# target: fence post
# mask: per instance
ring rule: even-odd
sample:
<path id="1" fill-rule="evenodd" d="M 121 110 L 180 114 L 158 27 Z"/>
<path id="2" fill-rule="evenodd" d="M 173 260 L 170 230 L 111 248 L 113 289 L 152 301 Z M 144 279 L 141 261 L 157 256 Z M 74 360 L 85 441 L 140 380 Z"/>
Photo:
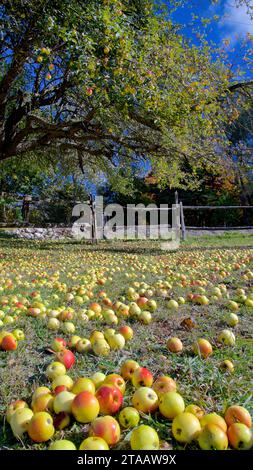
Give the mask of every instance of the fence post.
<path id="1" fill-rule="evenodd" d="M 178 202 L 178 191 L 175 191 L 175 203 L 177 206 Z"/>
<path id="2" fill-rule="evenodd" d="M 94 206 L 94 202 L 92 194 L 90 194 L 89 197 L 89 201 L 91 210 L 92 220 L 92 228 L 91 226 L 92 232 L 92 243 L 97 243 L 97 236 L 96 223 L 95 210 Z"/>
<path id="3" fill-rule="evenodd" d="M 183 205 L 181 201 L 180 202 L 180 211 L 181 225 L 182 235 L 182 239 L 183 241 L 186 240 L 186 230 L 184 218 Z"/>

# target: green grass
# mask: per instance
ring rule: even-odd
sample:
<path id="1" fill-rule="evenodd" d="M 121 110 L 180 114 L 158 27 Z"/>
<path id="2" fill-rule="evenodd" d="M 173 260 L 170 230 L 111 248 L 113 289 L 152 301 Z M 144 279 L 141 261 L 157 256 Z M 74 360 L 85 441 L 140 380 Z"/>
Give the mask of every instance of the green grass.
<path id="1" fill-rule="evenodd" d="M 182 287 L 177 277 L 183 274 L 189 279 L 206 280 L 206 295 L 210 299 L 212 288 L 222 283 L 226 284 L 230 298 L 235 298 L 235 288 L 242 287 L 249 293 L 252 283 L 251 275 L 247 275 L 248 270 L 253 270 L 253 263 L 250 259 L 253 236 L 241 236 L 236 233 L 223 236 L 188 239 L 177 252 L 171 253 L 161 250 L 159 242 L 102 242 L 96 246 L 73 242 L 29 242 L 12 238 L 0 238 L 0 287 L 0 300 L 16 295 L 29 297 L 30 293 L 35 290 L 40 292 L 42 300 L 49 310 L 62 305 L 69 306 L 64 299 L 65 295 L 53 282 L 51 286 L 45 284 L 58 272 L 59 282 L 70 288 L 83 284 L 85 279 L 94 292 L 94 300 L 101 301 L 98 293 L 102 288 L 113 301 L 120 299 L 133 281 L 146 281 L 152 288 L 158 279 L 175 283 L 167 294 L 176 299 L 190 292 L 196 292 L 197 287 L 192 286 Z M 167 373 L 177 381 L 178 389 L 187 404 L 194 402 L 209 412 L 214 411 L 222 414 L 229 404 L 240 404 L 253 413 L 252 359 L 253 355 L 253 335 L 252 320 L 253 310 L 241 304 L 239 312 L 240 323 L 234 328 L 237 343 L 232 347 L 221 347 L 217 341 L 218 333 L 227 326 L 224 320 L 228 299 L 224 296 L 218 300 L 210 300 L 209 305 L 199 306 L 188 302 L 176 311 L 168 310 L 166 300 L 157 291 L 154 295 L 158 305 L 151 324 L 144 325 L 134 319 L 120 319 L 119 324 L 128 323 L 134 330 L 134 337 L 123 350 L 111 352 L 108 357 L 97 357 L 92 354 L 76 354 L 77 363 L 69 373 L 73 379 L 79 376 L 89 376 L 100 369 L 105 373 L 120 372 L 120 366 L 125 359 L 132 358 L 151 370 L 155 376 Z M 21 314 L 16 322 L 2 328 L 12 330 L 17 327 L 25 330 L 26 340 L 19 343 L 17 351 L 0 353 L 0 448 L 29 449 L 47 448 L 48 444 L 34 444 L 26 435 L 22 442 L 15 439 L 4 416 L 7 405 L 18 398 L 31 402 L 31 396 L 36 387 L 49 384 L 45 375 L 46 366 L 54 359 L 47 349 L 55 336 L 69 337 L 60 332 L 54 333 L 47 330 L 45 318 L 32 318 Z M 162 440 L 174 448 L 182 448 L 171 437 L 171 423 L 157 412 L 151 416 L 142 415 L 142 422 L 154 426 Z M 206 361 L 192 354 L 191 345 L 198 337 L 204 337 L 212 343 L 214 352 Z M 69 438 L 79 445 L 87 433 L 87 427 L 74 423 L 67 429 L 56 433 L 54 438 Z M 75 318 L 76 333 L 82 337 L 89 337 L 90 332 L 95 329 L 102 330 L 107 326 L 99 320 L 84 323 Z M 171 336 L 179 336 L 184 343 L 184 351 L 178 355 L 168 353 L 165 340 Z M 221 371 L 220 361 L 231 358 L 235 366 L 235 371 L 232 375 Z M 187 332 L 181 325 L 182 320 L 190 315 L 198 326 Z M 129 431 L 124 431 L 117 448 L 129 448 Z M 132 387 L 128 385 L 124 405 L 131 405 Z M 94 283 L 93 278 L 107 276 L 106 284 L 101 287 Z M 74 312 L 87 307 L 87 302 L 81 307 L 73 303 Z M 11 315 L 12 306 L 0 307 Z M 6 285 L 6 279 L 13 279 L 12 289 Z M 234 262 L 240 262 L 241 269 L 233 269 Z M 219 263 L 219 272 L 214 271 L 213 265 Z M 53 298 L 54 293 L 59 296 L 59 301 Z M 225 269 L 226 275 L 218 274 Z"/>

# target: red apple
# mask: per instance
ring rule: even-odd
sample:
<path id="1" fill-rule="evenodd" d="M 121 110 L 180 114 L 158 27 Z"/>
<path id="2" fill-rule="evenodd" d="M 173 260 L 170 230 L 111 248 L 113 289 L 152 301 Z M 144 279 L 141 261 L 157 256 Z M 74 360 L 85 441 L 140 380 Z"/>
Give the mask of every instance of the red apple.
<path id="1" fill-rule="evenodd" d="M 93 436 L 100 437 L 106 441 L 108 445 L 113 445 L 117 443 L 120 439 L 120 427 L 117 421 L 111 416 L 103 416 L 105 417 L 100 417 L 95 419 L 91 424 L 90 431 L 90 436 Z"/>
<path id="2" fill-rule="evenodd" d="M 147 369 L 143 367 L 138 367 L 134 372 L 132 376 L 132 383 L 135 388 L 144 387 L 151 387 L 153 383 L 153 376 L 151 372 Z"/>
<path id="3" fill-rule="evenodd" d="M 167 342 L 167 347 L 170 352 L 174 352 L 177 353 L 182 351 L 183 347 L 183 345 L 180 339 L 176 337 L 171 337 Z"/>
<path id="4" fill-rule="evenodd" d="M 70 417 L 68 413 L 64 412 L 60 412 L 54 417 L 53 424 L 55 428 L 55 429 L 60 430 L 64 429 L 66 427 L 70 424 Z"/>
<path id="5" fill-rule="evenodd" d="M 3 349 L 5 351 L 9 351 L 16 350 L 17 348 L 17 342 L 15 338 L 12 334 L 9 334 L 5 335 L 1 342 L 1 349 Z"/>
<path id="6" fill-rule="evenodd" d="M 57 337 L 56 339 L 55 337 L 51 344 L 51 349 L 56 352 L 59 352 L 66 348 L 66 344 L 67 345 L 66 341 L 62 338 Z"/>
<path id="7" fill-rule="evenodd" d="M 100 409 L 100 413 L 103 414 L 113 414 L 117 412 L 120 408 L 122 406 L 123 400 L 123 396 L 121 392 L 118 387 L 108 384 L 109 385 L 105 384 L 106 385 L 103 385 L 98 389 L 96 393 L 96 397 L 99 403 Z"/>
<path id="8" fill-rule="evenodd" d="M 238 405 L 234 405 L 229 407 L 226 411 L 225 416 L 225 420 L 229 428 L 233 423 L 240 423 L 244 424 L 248 427 L 250 428 L 252 426 L 252 422 L 251 417 L 249 413 L 246 408 L 243 407 Z"/>
<path id="9" fill-rule="evenodd" d="M 66 349 L 62 351 L 60 351 L 57 355 L 57 357 L 60 362 L 65 365 L 66 369 L 69 369 L 74 365 L 75 361 L 75 357 L 71 350 Z"/>

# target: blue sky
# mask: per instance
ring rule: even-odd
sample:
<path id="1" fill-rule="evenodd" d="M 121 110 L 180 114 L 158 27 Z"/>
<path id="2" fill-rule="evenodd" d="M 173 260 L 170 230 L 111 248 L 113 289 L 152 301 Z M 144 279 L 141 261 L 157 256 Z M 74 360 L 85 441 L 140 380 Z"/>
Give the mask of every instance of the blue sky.
<path id="1" fill-rule="evenodd" d="M 238 65 L 246 72 L 244 78 L 253 78 L 253 62 L 243 60 L 245 55 L 249 58 L 253 59 L 252 54 L 250 57 L 248 49 L 253 47 L 253 42 L 249 37 L 251 34 L 253 40 L 253 21 L 247 12 L 247 9 L 244 5 L 236 9 L 235 0 L 219 0 L 214 4 L 209 0 L 189 0 L 186 7 L 180 7 L 174 15 L 175 20 L 182 25 L 182 30 L 185 35 L 190 38 L 196 43 L 198 41 L 194 32 L 198 27 L 201 32 L 205 30 L 208 41 L 212 41 L 218 46 L 223 47 L 228 56 L 228 60 L 233 64 L 234 71 Z M 201 21 L 203 18 L 212 20 L 205 28 Z M 199 18 L 192 20 L 192 14 Z"/>

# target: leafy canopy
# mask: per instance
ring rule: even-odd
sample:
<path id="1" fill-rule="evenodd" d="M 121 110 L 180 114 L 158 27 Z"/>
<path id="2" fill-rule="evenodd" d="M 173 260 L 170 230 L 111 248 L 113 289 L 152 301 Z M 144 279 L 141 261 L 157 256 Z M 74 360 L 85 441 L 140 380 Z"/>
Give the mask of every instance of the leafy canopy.
<path id="1" fill-rule="evenodd" d="M 233 118 L 234 105 L 225 101 L 230 87 L 231 73 L 221 60 L 213 58 L 212 49 L 204 39 L 198 46 L 192 44 L 179 33 L 171 18 L 171 12 L 178 2 L 170 1 L 168 9 L 151 0 L 53 0 L 3 0 L 0 12 L 2 26 L 0 80 L 0 161 L 16 156 L 18 160 L 33 151 L 40 159 L 44 154 L 53 153 L 59 161 L 63 155 L 73 161 L 77 161 L 82 170 L 88 167 L 110 174 L 118 167 L 123 167 L 137 161 L 141 158 L 149 160 L 161 181 L 170 178 L 171 184 L 177 185 L 186 177 L 182 169 L 187 159 L 194 168 L 201 167 L 202 163 L 213 165 L 223 160 L 221 151 L 226 145 L 225 125 Z"/>

